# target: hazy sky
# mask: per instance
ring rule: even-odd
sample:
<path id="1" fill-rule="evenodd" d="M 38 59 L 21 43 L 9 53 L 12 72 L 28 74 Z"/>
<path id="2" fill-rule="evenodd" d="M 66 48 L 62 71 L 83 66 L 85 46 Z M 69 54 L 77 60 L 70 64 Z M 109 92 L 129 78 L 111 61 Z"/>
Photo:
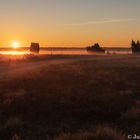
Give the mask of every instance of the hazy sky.
<path id="1" fill-rule="evenodd" d="M 41 46 L 53 47 L 51 46 L 74 47 L 82 47 L 98 42 L 103 46 L 128 47 L 131 39 L 140 39 L 140 11 L 139 13 L 140 5 L 140 0 L 0 0 L 0 46 L 9 46 L 9 43 L 13 40 L 18 40 L 21 42 L 21 46 L 29 46 L 31 41 L 35 41 L 40 42 Z"/>

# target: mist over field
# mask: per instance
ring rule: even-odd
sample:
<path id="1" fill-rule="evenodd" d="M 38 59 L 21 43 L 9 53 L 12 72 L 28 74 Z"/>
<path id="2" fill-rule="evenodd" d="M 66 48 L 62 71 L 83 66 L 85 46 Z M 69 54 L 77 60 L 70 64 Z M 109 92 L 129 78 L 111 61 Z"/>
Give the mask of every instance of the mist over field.
<path id="1" fill-rule="evenodd" d="M 138 64 L 140 63 L 140 59 L 139 55 L 110 55 L 74 56 L 61 56 L 48 56 L 43 58 L 29 59 L 23 60 L 23 59 L 7 61 L 3 64 L 1 61 L 0 81 L 0 124 L 0 136 L 2 140 L 12 139 L 16 140 L 18 139 L 25 140 L 71 140 L 71 139 L 78 140 L 92 139 L 117 140 L 126 140 L 128 134 L 140 134 L 139 119 L 140 112 L 139 107 L 140 107 L 139 94 L 139 82 L 140 78 L 139 74 L 140 68 Z"/>

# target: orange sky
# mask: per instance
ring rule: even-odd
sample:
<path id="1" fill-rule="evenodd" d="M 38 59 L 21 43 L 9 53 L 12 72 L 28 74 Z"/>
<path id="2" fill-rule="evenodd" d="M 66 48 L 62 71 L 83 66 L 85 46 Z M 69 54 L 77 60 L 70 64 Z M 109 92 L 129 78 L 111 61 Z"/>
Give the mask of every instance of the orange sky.
<path id="1" fill-rule="evenodd" d="M 19 41 L 21 47 L 26 47 L 30 46 L 30 42 L 39 42 L 42 47 L 84 47 L 98 42 L 104 47 L 129 47 L 132 39 L 136 40 L 140 38 L 140 30 L 139 26 L 140 24 L 139 13 L 140 1 L 136 0 L 105 0 L 82 0 L 78 1 L 72 0 L 71 1 L 67 0 L 30 0 L 19 1 L 19 0 L 6 0 L 1 2 L 0 9 L 0 18 L 1 16 L 0 29 L 1 33 L 0 40 L 0 47 L 11 47 L 11 41 L 15 40 Z"/>

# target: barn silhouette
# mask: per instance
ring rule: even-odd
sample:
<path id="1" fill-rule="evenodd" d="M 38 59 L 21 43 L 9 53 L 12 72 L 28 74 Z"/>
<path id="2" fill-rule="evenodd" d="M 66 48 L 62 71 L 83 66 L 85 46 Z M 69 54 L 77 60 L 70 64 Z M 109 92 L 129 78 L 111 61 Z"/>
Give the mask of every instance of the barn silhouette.
<path id="1" fill-rule="evenodd" d="M 39 53 L 40 49 L 40 47 L 39 43 L 36 43 L 32 42 L 30 48 L 30 52 L 33 53 Z"/>

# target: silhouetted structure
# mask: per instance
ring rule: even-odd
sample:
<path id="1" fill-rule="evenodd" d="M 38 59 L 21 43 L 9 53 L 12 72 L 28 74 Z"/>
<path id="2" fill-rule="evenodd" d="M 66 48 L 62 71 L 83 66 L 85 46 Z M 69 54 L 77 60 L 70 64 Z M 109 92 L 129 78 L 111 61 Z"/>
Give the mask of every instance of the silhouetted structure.
<path id="1" fill-rule="evenodd" d="M 39 53 L 40 49 L 40 47 L 39 43 L 33 43 L 32 41 L 30 48 L 30 52 L 33 53 Z"/>
<path id="2" fill-rule="evenodd" d="M 140 42 L 139 41 L 135 42 L 133 39 L 131 43 L 132 52 L 135 53 L 140 53 Z"/>
<path id="3" fill-rule="evenodd" d="M 93 46 L 89 46 L 87 47 L 87 51 L 94 52 L 106 53 L 104 52 L 106 51 L 102 48 L 100 46 L 98 43 L 94 44 Z"/>

